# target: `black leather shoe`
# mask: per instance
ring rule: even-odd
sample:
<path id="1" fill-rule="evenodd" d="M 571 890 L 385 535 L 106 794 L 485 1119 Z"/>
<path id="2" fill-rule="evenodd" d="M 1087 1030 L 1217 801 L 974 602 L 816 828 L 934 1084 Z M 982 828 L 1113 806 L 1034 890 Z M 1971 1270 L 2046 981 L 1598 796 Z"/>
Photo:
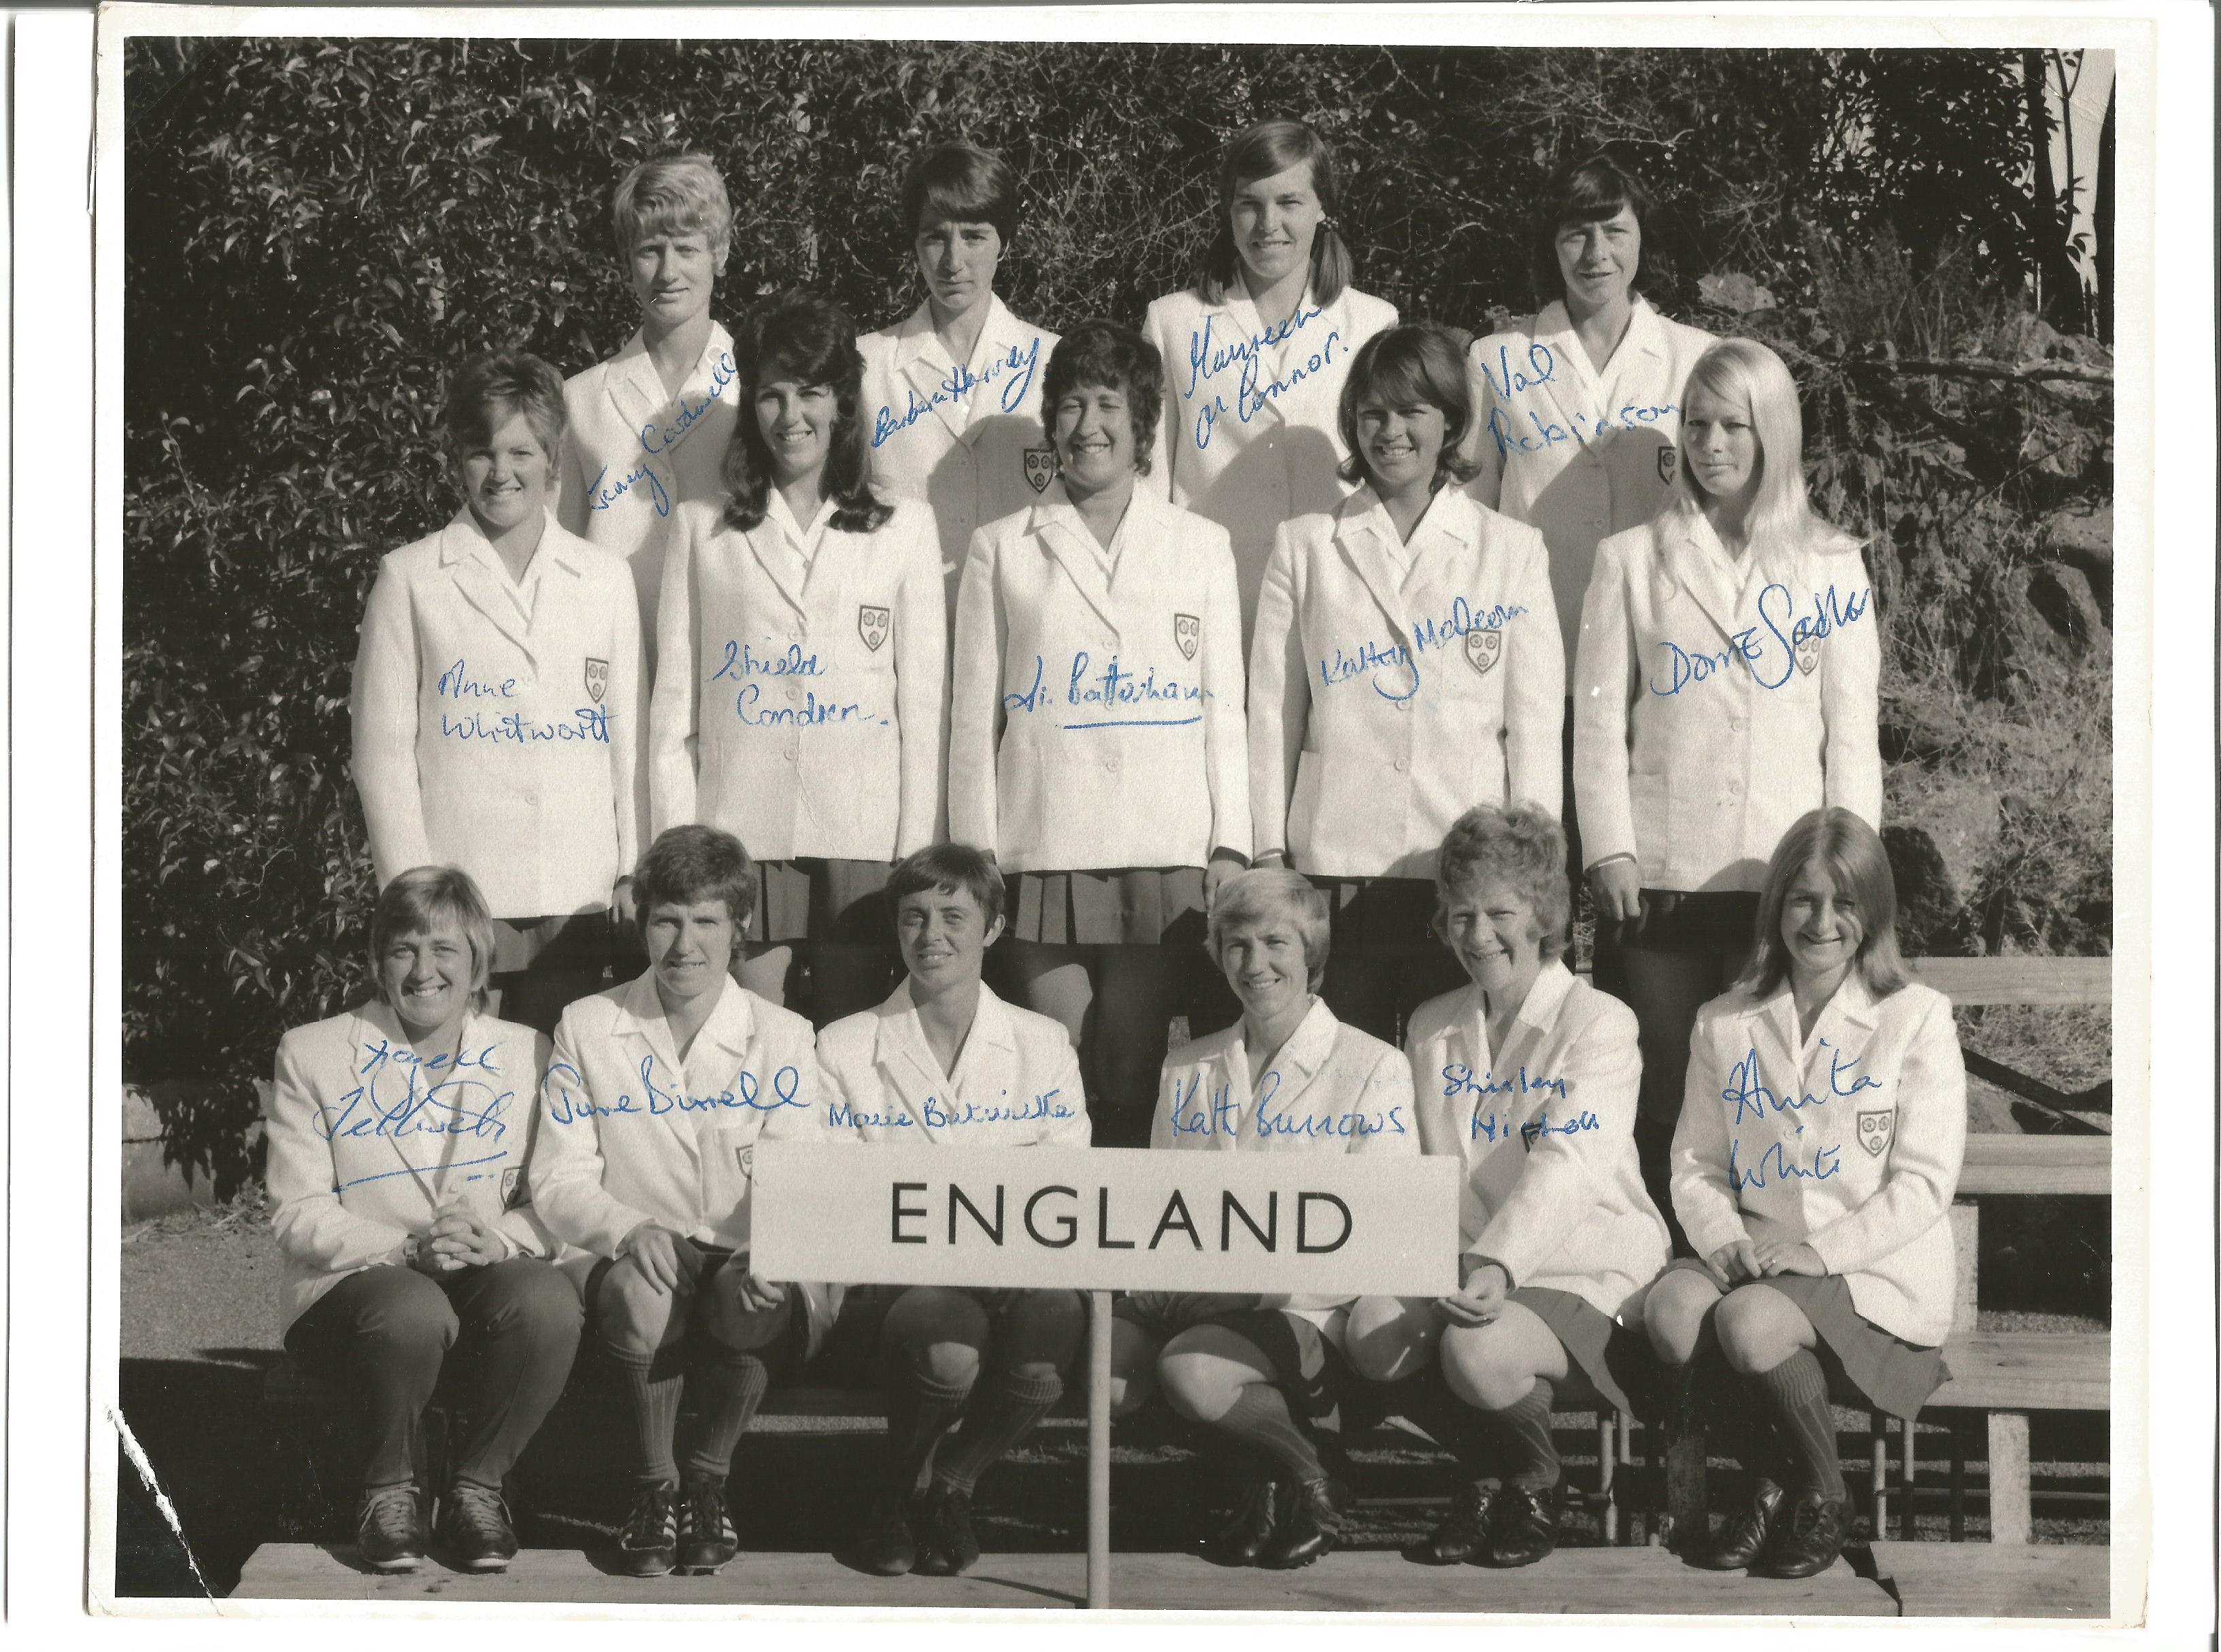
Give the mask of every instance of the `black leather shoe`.
<path id="1" fill-rule="evenodd" d="M 1491 1480 L 1461 1483 L 1454 1492 L 1449 1514 L 1433 1531 L 1406 1551 L 1407 1558 L 1422 1564 L 1454 1565 L 1476 1560 L 1485 1547 L 1491 1507 L 1500 1482 Z"/>
<path id="2" fill-rule="evenodd" d="M 979 1561 L 980 1551 L 969 1517 L 969 1493 L 936 1484 L 927 1492 L 918 1508 L 916 1573 L 929 1576 L 959 1576 Z"/>
<path id="3" fill-rule="evenodd" d="M 668 1574 L 675 1567 L 677 1545 L 676 1486 L 667 1481 L 642 1484 L 619 1539 L 619 1564 L 623 1574 L 639 1578 Z"/>
<path id="4" fill-rule="evenodd" d="M 1294 1569 L 1308 1566 L 1331 1551 L 1337 1544 L 1340 1525 L 1339 1505 L 1346 1500 L 1330 1480 L 1320 1478 L 1282 1488 L 1286 1508 L 1275 1527 L 1272 1541 L 1254 1563 L 1267 1569 Z"/>
<path id="5" fill-rule="evenodd" d="M 737 1553 L 736 1532 L 730 1518 L 722 1481 L 704 1476 L 687 1479 L 678 1499 L 677 1569 L 688 1574 L 712 1574 L 735 1558 Z"/>
<path id="6" fill-rule="evenodd" d="M 503 1571 L 517 1553 L 518 1543 L 499 1491 L 459 1480 L 454 1483 L 442 1505 L 439 1533 L 452 1560 L 463 1569 L 474 1572 Z"/>
<path id="7" fill-rule="evenodd" d="M 358 1550 L 364 1563 L 380 1572 L 413 1572 L 422 1561 L 427 1546 L 419 1499 L 414 1484 L 406 1483 L 366 1490 L 358 1516 Z"/>
<path id="8" fill-rule="evenodd" d="M 1507 1569 L 1535 1564 L 1553 1552 L 1558 1542 L 1561 1490 L 1558 1486 L 1537 1490 L 1514 1485 L 1505 1485 L 1494 1498 L 1489 1511 L 1485 1545 L 1478 1557 L 1480 1565 Z"/>
<path id="9" fill-rule="evenodd" d="M 1708 1547 L 1700 1542 L 1688 1557 L 1699 1568 L 1718 1570 L 1741 1570 L 1752 1567 L 1765 1549 L 1780 1516 L 1786 1494 L 1781 1486 L 1762 1476 L 1755 1480 L 1749 1505 L 1736 1513 Z"/>
<path id="10" fill-rule="evenodd" d="M 1252 1480 L 1243 1490 L 1228 1524 L 1200 1546 L 1204 1557 L 1215 1563 L 1232 1567 L 1246 1567 L 1257 1565 L 1272 1542 L 1282 1499 L 1280 1488 L 1274 1481 L 1262 1477 Z"/>
<path id="11" fill-rule="evenodd" d="M 1753 1571 L 1759 1575 L 1780 1579 L 1799 1579 L 1814 1576 L 1834 1564 L 1849 1532 L 1851 1512 L 1848 1499 L 1829 1498 L 1815 1488 L 1800 1493 L 1775 1527 Z"/>
<path id="12" fill-rule="evenodd" d="M 861 1568 L 871 1574 L 890 1577 L 905 1575 L 915 1568 L 918 1558 L 909 1502 L 891 1490 L 880 1490 L 868 1501 L 855 1546 L 855 1559 Z"/>

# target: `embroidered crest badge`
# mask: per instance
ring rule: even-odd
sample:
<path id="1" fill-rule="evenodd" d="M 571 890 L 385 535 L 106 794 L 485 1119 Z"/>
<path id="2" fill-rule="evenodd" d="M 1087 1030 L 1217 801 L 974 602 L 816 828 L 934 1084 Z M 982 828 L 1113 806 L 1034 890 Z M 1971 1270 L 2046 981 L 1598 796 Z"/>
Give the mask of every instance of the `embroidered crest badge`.
<path id="1" fill-rule="evenodd" d="M 1678 460 L 1678 448 L 1672 447 L 1661 447 L 1656 450 L 1656 465 L 1660 483 L 1670 485 L 1673 481 Z"/>
<path id="2" fill-rule="evenodd" d="M 1794 660 L 1799 672 L 1809 678 L 1820 664 L 1821 642 L 1819 638 L 1807 636 L 1796 641 L 1794 647 Z"/>
<path id="3" fill-rule="evenodd" d="M 1856 1117 L 1859 1142 L 1871 1156 L 1880 1157 L 1889 1147 L 1893 1134 L 1894 1111 L 1860 1111 Z"/>
<path id="4" fill-rule="evenodd" d="M 501 1176 L 501 1201 L 504 1210 L 514 1210 L 530 1204 L 529 1190 L 523 1180 L 521 1168 L 513 1167 L 503 1170 Z"/>
<path id="5" fill-rule="evenodd" d="M 601 704 L 608 688 L 610 666 L 608 660 L 588 657 L 584 663 L 584 683 L 585 690 L 593 704 Z"/>
<path id="6" fill-rule="evenodd" d="M 891 630 L 892 616 L 890 609 L 884 606 L 860 605 L 858 618 L 859 635 L 867 649 L 875 654 L 886 641 Z"/>
<path id="7" fill-rule="evenodd" d="M 1056 472 L 1056 459 L 1054 448 L 1029 447 L 1023 450 L 1023 479 L 1036 494 L 1043 493 Z"/>
<path id="8" fill-rule="evenodd" d="M 744 1146 L 736 1148 L 736 1161 L 741 1175 L 745 1178 L 752 1177 L 753 1167 L 753 1146 Z"/>
<path id="9" fill-rule="evenodd" d="M 1200 622 L 1198 616 L 1183 613 L 1176 613 L 1173 617 L 1173 638 L 1184 659 L 1192 661 L 1196 658 L 1200 639 Z"/>
<path id="10" fill-rule="evenodd" d="M 1484 675 L 1494 666 L 1501 657 L 1502 634 L 1499 629 L 1478 629 L 1466 633 L 1464 639 L 1464 652 L 1468 661 L 1476 672 Z"/>

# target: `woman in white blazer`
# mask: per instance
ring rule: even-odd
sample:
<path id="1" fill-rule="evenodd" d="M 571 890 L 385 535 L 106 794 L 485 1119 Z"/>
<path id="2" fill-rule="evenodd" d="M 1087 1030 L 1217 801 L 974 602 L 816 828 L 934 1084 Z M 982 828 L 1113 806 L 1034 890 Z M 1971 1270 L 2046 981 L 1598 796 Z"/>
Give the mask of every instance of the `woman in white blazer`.
<path id="1" fill-rule="evenodd" d="M 660 835 L 636 873 L 649 970 L 565 1011 L 545 1079 L 530 1181 L 543 1221 L 576 1254 L 566 1261 L 625 1396 L 634 1499 L 619 1539 L 621 1568 L 635 1577 L 715 1571 L 737 1552 L 723 1492 L 734 1450 L 789 1349 L 806 1356 L 822 1342 L 835 1305 L 824 1286 L 761 1280 L 748 1263 L 754 1147 L 761 1140 L 815 1137 L 824 1095 L 810 1026 L 801 1017 L 757 998 L 729 977 L 731 954 L 756 892 L 747 853 L 732 835 L 697 823 Z M 691 1397 L 698 1427 L 681 1467 L 675 1438 L 681 1399 Z"/>
<path id="2" fill-rule="evenodd" d="M 945 142 L 916 160 L 904 182 L 900 213 L 928 296 L 907 319 L 856 340 L 864 366 L 860 408 L 868 435 L 871 479 L 884 496 L 928 504 L 937 528 L 949 610 L 954 612 L 956 584 L 973 531 L 1033 502 L 1055 474 L 1054 454 L 1042 431 L 1040 375 L 1060 337 L 1014 316 L 993 289 L 998 266 L 1016 236 L 1019 202 L 1017 176 L 1000 157 L 966 144 Z"/>
<path id="3" fill-rule="evenodd" d="M 1242 658 L 1232 560 L 1223 529 L 1136 485 L 1149 466 L 1161 377 L 1155 352 L 1138 334 L 1099 320 L 1082 324 L 1060 341 L 1044 372 L 1044 415 L 1061 472 L 1036 504 L 975 534 L 960 587 L 949 754 L 949 835 L 991 851 L 1013 883 L 1011 936 L 1000 951 L 1022 1001 L 1063 1023 L 1079 1048 L 1091 1107 L 1117 1145 L 1139 1142 L 1170 1015 L 1194 987 L 1186 951 L 1199 942 L 1211 892 L 1248 859 L 1250 832 Z"/>
<path id="4" fill-rule="evenodd" d="M 1437 1341 L 1444 1395 L 1430 1374 L 1417 1379 L 1416 1417 L 1455 1455 L 1461 1475 L 1448 1517 L 1421 1544 L 1421 1558 L 1436 1564 L 1530 1565 L 1556 1545 L 1561 1469 L 1549 1430 L 1553 1403 L 1577 1408 L 1599 1396 L 1631 1414 L 1630 1378 L 1644 1366 L 1639 1298 L 1669 1257 L 1666 1225 L 1642 1186 L 1632 1140 L 1640 1064 L 1634 1016 L 1621 1003 L 1573 975 L 1562 961 L 1572 914 L 1561 828 L 1540 809 L 1482 807 L 1461 817 L 1442 842 L 1439 873 L 1441 934 L 1472 984 L 1419 1007 L 1408 1041 L 1418 1130 L 1426 1152 L 1455 1156 L 1465 1165 L 1460 1293 L 1386 1324 L 1353 1315 L 1351 1352 L 1369 1375 L 1392 1380 L 1422 1365 Z"/>
<path id="5" fill-rule="evenodd" d="M 1692 1037 L 1684 1105 L 1673 1143 L 1673 1198 L 1697 1256 L 1676 1261 L 1650 1292 L 1647 1327 L 1662 1360 L 1687 1374 L 1707 1323 L 1734 1377 L 1699 1361 L 1692 1375 L 1722 1418 L 1745 1422 L 1742 1462 L 1755 1481 L 1750 1506 L 1725 1529 L 1702 1563 L 1780 1577 L 1811 1576 L 1834 1562 L 1851 1516 L 1838 1456 L 1830 1392 L 1911 1422 L 1947 1374 L 1940 1349 L 1950 1326 L 1956 1267 L 1949 1212 L 1961 1167 L 1967 1125 L 1964 1067 L 1948 998 L 1905 978 L 1894 933 L 1896 895 L 1886 850 L 1871 824 L 1853 810 L 1834 806 L 1805 814 L 1787 829 L 1765 875 L 1754 960 L 1734 991 L 1703 1007 Z"/>
<path id="6" fill-rule="evenodd" d="M 1253 832 L 1259 862 L 1284 860 L 1329 890 L 1336 930 L 1326 994 L 1339 1017 L 1379 1036 L 1393 1036 L 1405 1011 L 1455 979 L 1455 967 L 1431 942 L 1435 860 L 1444 831 L 1473 804 L 1528 801 L 1555 816 L 1560 808 L 1564 667 L 1542 536 L 1477 503 L 1452 483 L 1471 473 L 1457 448 L 1473 409 L 1454 336 L 1433 325 L 1407 323 L 1374 335 L 1360 350 L 1342 388 L 1339 426 L 1351 454 L 1341 474 L 1361 485 L 1331 512 L 1304 515 L 1279 529 L 1260 602 L 1251 655 L 1249 736 Z"/>
<path id="7" fill-rule="evenodd" d="M 638 614 L 622 563 L 566 531 L 552 519 L 552 477 L 566 427 L 560 380 L 548 364 L 525 354 L 497 350 L 466 361 L 451 386 L 446 416 L 447 441 L 466 504 L 447 527 L 385 557 L 365 610 L 352 685 L 353 764 L 379 885 L 416 865 L 453 864 L 471 873 L 497 917 L 491 980 L 506 1017 L 549 1032 L 564 1006 L 604 980 L 641 832 L 641 749 L 645 705 Z"/>
<path id="8" fill-rule="evenodd" d="M 1409 1070 L 1395 1048 L 1338 1022 L 1317 992 L 1329 949 L 1326 898 L 1297 873 L 1261 867 L 1229 880 L 1210 914 L 1210 951 L 1242 1006 L 1236 1024 L 1173 1052 L 1165 1064 L 1150 1136 L 1153 1150 L 1416 1155 L 1420 1149 Z M 1117 1364 L 1129 1376 L 1155 1339 L 1169 1336 L 1156 1362 L 1155 1380 L 1173 1411 L 1212 1430 L 1240 1467 L 1234 1517 L 1204 1548 L 1220 1563 L 1287 1569 L 1308 1565 L 1336 1546 L 1341 1487 L 1331 1486 L 1311 1431 L 1356 1396 L 1353 1371 L 1342 1356 L 1347 1327 L 1361 1316 L 1380 1320 L 1393 1311 L 1362 1298 L 1280 1296 L 1230 1310 L 1194 1297 L 1154 1292 L 1125 1308 Z"/>
<path id="9" fill-rule="evenodd" d="M 798 292 L 766 303 L 751 316 L 740 347 L 741 421 L 727 457 L 727 495 L 681 506 L 672 524 L 659 619 L 662 661 L 650 712 L 650 817 L 656 830 L 698 821 L 734 833 L 750 847 L 764 883 L 740 977 L 758 995 L 783 1004 L 798 965 L 809 970 L 810 1013 L 822 1023 L 879 1000 L 893 972 L 882 891 L 892 862 L 934 839 L 940 815 L 946 697 L 947 627 L 938 554 L 924 506 L 881 501 L 867 481 L 854 327 L 835 304 Z"/>
<path id="10" fill-rule="evenodd" d="M 286 1349 L 306 1367 L 357 1397 L 368 1441 L 357 1539 L 364 1562 L 380 1571 L 413 1570 L 425 1554 L 428 1523 L 414 1476 L 422 1416 L 450 1354 L 464 1361 L 466 1426 L 442 1500 L 438 1532 L 451 1561 L 471 1571 L 502 1570 L 517 1549 L 502 1498 L 504 1477 L 562 1392 L 581 1331 L 577 1297 L 546 1259 L 555 1247 L 534 1211 L 525 1175 L 547 1040 L 532 1029 L 483 1013 L 494 922 L 471 878 L 453 867 L 416 867 L 388 880 L 372 917 L 371 960 L 378 995 L 351 1011 L 288 1032 L 280 1042 L 267 1108 L 267 1185 L 282 1261 L 281 1327 Z"/>
<path id="11" fill-rule="evenodd" d="M 1699 1007 L 1738 976 L 1748 953 L 1762 872 L 1784 829 L 1809 809 L 1844 805 L 1878 827 L 1883 785 L 1878 732 L 1880 635 L 1858 544 L 1812 513 L 1805 488 L 1797 388 L 1778 356 L 1751 340 L 1730 340 L 1710 350 L 1690 375 L 1674 491 L 1655 519 L 1602 545 L 1586 602 L 1575 684 L 1575 785 L 1598 929 L 1618 928 L 1620 990 L 1640 1022 L 1645 1070 L 1636 1137 L 1654 1199 L 1666 1199 L 1665 1153 L 1680 1102 L 1689 1028 Z"/>
<path id="12" fill-rule="evenodd" d="M 1351 286 L 1355 262 L 1337 224 L 1338 190 L 1332 152 L 1310 127 L 1289 119 L 1254 123 L 1229 141 L 1219 167 L 1217 226 L 1193 287 L 1153 301 L 1142 327 L 1164 363 L 1157 485 L 1173 502 L 1218 523 L 1230 534 L 1240 592 L 1242 636 L 1248 639 L 1275 529 L 1298 515 L 1331 510 L 1345 492 L 1336 469 L 1349 455 L 1336 423 L 1342 380 L 1360 345 L 1398 320 L 1394 306 Z"/>
<path id="13" fill-rule="evenodd" d="M 825 1027 L 818 1042 L 828 1088 L 821 1140 L 977 1148 L 1088 1147 L 1091 1135 L 1076 1053 L 1060 1023 L 1002 1001 L 980 979 L 985 948 L 1003 933 L 1004 883 L 992 859 L 975 847 L 952 842 L 923 849 L 897 867 L 887 886 L 908 979 L 882 1005 Z M 829 1360 L 887 1388 L 889 1426 L 884 1469 L 866 1500 L 855 1553 L 873 1574 L 958 1575 L 979 1559 L 969 1503 L 981 1478 L 1063 1393 L 1063 1374 L 1079 1348 L 1082 1299 L 1072 1291 L 867 1286 L 848 1291 Z"/>
<path id="14" fill-rule="evenodd" d="M 629 561 L 637 592 L 639 619 L 653 671 L 665 527 L 679 504 L 722 496 L 721 461 L 736 424 L 738 396 L 733 338 L 709 313 L 715 282 L 726 270 L 733 214 L 723 178 L 707 155 L 686 153 L 652 159 L 632 166 L 613 191 L 611 216 L 616 251 L 641 310 L 640 325 L 616 354 L 572 377 L 563 387 L 568 421 L 562 459 L 560 519 L 566 529 Z"/>

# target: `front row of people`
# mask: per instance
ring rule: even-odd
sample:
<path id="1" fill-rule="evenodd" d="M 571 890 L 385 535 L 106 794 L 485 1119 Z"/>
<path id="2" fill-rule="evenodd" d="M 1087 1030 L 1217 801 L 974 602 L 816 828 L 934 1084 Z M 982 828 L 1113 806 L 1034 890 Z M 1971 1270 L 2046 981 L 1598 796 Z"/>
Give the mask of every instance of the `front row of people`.
<path id="1" fill-rule="evenodd" d="M 1210 907 L 1209 950 L 1242 1006 L 1239 1023 L 1167 1059 L 1152 1149 L 1455 1155 L 1464 1166 L 1458 1292 L 1438 1300 L 1134 1293 L 1116 1307 L 1113 1401 L 1123 1414 L 1161 1392 L 1236 1480 L 1234 1518 L 1205 1547 L 1222 1564 L 1302 1567 L 1333 1548 L 1348 1494 L 1329 1467 L 1337 1424 L 1392 1412 L 1419 1423 L 1453 1458 L 1459 1480 L 1448 1517 L 1412 1554 L 1430 1563 L 1530 1564 L 1557 1542 L 1560 1473 L 1551 1411 L 1607 1404 L 1674 1427 L 1703 1406 L 1751 1474 L 1749 1499 L 1698 1561 L 1796 1578 L 1832 1564 L 1849 1530 L 1830 1394 L 1911 1418 L 1941 1380 L 1954 1273 L 1949 1211 L 1964 1144 L 1964 1079 L 1948 1000 L 1905 979 L 1893 936 L 1894 892 L 1880 839 L 1848 810 L 1814 810 L 1788 830 L 1768 869 L 1749 973 L 1699 1015 L 1673 1155 L 1673 1206 L 1698 1254 L 1677 1260 L 1637 1168 L 1633 1132 L 1642 1066 L 1632 1013 L 1569 971 L 1563 835 L 1542 810 L 1477 807 L 1442 846 L 1436 929 L 1471 984 L 1421 1007 L 1404 1053 L 1338 1021 L 1316 994 L 1327 960 L 1328 900 L 1297 873 L 1259 868 L 1227 879 Z M 462 1360 L 464 1429 L 437 1530 L 460 1565 L 497 1570 L 515 1552 L 502 1481 L 561 1390 L 585 1325 L 624 1396 L 635 1488 L 619 1560 L 635 1575 L 716 1569 L 737 1552 L 726 1488 L 735 1446 L 771 1384 L 799 1379 L 883 1385 L 890 1418 L 883 1472 L 860 1499 L 856 1561 L 878 1574 L 960 1574 L 979 1557 L 968 1505 L 980 1478 L 1058 1399 L 1081 1337 L 1076 1292 L 766 1280 L 748 1257 L 753 1153 L 760 1142 L 1082 1147 L 1091 1137 L 1074 1050 L 1058 1023 L 1003 1002 L 979 979 L 983 954 L 1004 929 L 1003 878 L 978 850 L 944 843 L 910 856 L 887 885 L 908 979 L 885 1003 L 823 1030 L 739 986 L 731 967 L 756 898 L 752 864 L 735 838 L 695 824 L 659 837 L 634 874 L 649 970 L 566 1010 L 553 1042 L 484 1013 L 492 920 L 467 876 L 422 867 L 391 881 L 372 922 L 378 999 L 285 1037 L 270 1107 L 269 1158 L 290 1350 L 354 1394 L 368 1414 L 360 1553 L 383 1570 L 416 1566 L 429 1541 L 416 1471 L 418 1420 L 451 1352 Z"/>

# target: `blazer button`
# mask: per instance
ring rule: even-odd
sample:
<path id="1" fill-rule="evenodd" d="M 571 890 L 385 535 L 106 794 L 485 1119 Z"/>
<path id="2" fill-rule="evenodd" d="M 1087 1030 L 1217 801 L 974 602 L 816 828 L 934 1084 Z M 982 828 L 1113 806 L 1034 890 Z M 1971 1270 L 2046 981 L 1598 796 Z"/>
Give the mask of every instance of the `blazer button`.
<path id="1" fill-rule="evenodd" d="M 790 762 L 795 761 L 798 754 L 795 748 L 788 747 L 782 749 L 782 756 L 785 760 Z"/>
<path id="2" fill-rule="evenodd" d="M 1730 779 L 1726 785 L 1724 790 L 1729 796 L 1739 796 L 1743 789 L 1741 780 Z"/>
<path id="3" fill-rule="evenodd" d="M 1104 767 L 1107 771 L 1114 772 L 1117 771 L 1120 766 L 1118 758 L 1114 754 L 1104 759 Z"/>
<path id="4" fill-rule="evenodd" d="M 1394 766 L 1396 772 L 1400 773 L 1407 772 L 1409 767 L 1409 760 L 1398 758 Z"/>
<path id="5" fill-rule="evenodd" d="M 1745 718 L 1739 716 L 1730 717 L 1730 725 L 1731 731 L 1741 732 L 1744 730 L 1747 725 Z"/>

